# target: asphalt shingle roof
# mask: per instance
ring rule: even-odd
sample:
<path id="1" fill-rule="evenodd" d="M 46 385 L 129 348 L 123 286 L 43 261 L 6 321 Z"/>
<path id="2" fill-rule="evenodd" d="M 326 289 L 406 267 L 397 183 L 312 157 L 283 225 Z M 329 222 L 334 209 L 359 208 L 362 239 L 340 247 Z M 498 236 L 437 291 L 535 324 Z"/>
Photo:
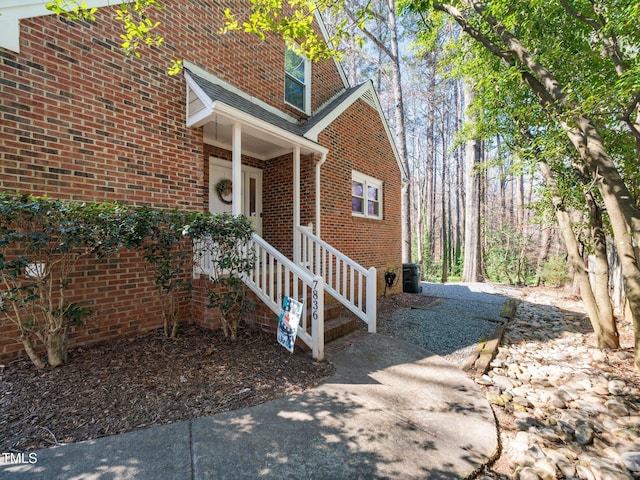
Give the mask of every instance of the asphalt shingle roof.
<path id="1" fill-rule="evenodd" d="M 272 112 L 244 97 L 232 92 L 220 85 L 212 82 L 189 70 L 189 74 L 198 85 L 212 100 L 221 102 L 243 112 L 296 135 L 302 136 L 326 117 L 335 109 L 339 107 L 358 87 L 352 87 L 345 90 L 303 123 L 294 123 Z"/>

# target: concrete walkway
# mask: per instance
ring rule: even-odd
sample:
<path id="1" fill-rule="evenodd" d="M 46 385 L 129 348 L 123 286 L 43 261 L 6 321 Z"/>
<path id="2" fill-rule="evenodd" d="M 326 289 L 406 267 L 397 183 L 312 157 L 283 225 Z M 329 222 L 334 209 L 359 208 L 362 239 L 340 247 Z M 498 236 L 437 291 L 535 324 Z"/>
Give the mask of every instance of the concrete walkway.
<path id="1" fill-rule="evenodd" d="M 38 462 L 9 465 L 0 463 L 0 479 L 98 479 L 102 480 L 131 479 L 323 479 L 455 479 L 467 477 L 492 458 L 498 449 L 496 425 L 493 414 L 479 387 L 460 370 L 442 359 L 414 345 L 382 335 L 369 334 L 328 358 L 335 364 L 336 374 L 321 385 L 304 393 L 246 409 L 35 452 Z M 26 455 L 25 462 L 35 459 Z"/>

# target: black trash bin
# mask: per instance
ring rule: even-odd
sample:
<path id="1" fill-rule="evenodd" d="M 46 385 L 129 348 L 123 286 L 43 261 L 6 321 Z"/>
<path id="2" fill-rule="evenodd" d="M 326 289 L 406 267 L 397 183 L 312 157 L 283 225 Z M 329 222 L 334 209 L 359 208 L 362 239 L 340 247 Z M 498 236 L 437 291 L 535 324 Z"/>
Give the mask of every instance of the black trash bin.
<path id="1" fill-rule="evenodd" d="M 420 265 L 413 263 L 404 263 L 403 266 L 403 292 L 408 293 L 420 293 Z"/>

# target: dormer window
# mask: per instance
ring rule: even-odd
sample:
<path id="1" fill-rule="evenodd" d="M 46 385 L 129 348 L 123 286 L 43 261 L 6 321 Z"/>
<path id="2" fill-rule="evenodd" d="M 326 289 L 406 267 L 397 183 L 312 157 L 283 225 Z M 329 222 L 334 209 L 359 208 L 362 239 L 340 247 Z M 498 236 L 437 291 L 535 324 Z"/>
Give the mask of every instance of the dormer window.
<path id="1" fill-rule="evenodd" d="M 287 48 L 285 55 L 285 102 L 290 105 L 307 114 L 310 114 L 310 63 L 306 58 Z"/>

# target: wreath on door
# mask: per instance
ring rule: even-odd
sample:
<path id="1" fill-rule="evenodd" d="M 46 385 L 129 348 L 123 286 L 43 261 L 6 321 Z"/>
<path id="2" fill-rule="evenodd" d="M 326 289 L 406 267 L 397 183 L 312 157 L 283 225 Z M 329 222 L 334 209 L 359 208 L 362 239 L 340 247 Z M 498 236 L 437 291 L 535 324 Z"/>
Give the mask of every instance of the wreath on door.
<path id="1" fill-rule="evenodd" d="M 222 179 L 216 184 L 215 189 L 218 197 L 221 202 L 228 205 L 232 204 L 232 181 L 229 179 Z"/>

